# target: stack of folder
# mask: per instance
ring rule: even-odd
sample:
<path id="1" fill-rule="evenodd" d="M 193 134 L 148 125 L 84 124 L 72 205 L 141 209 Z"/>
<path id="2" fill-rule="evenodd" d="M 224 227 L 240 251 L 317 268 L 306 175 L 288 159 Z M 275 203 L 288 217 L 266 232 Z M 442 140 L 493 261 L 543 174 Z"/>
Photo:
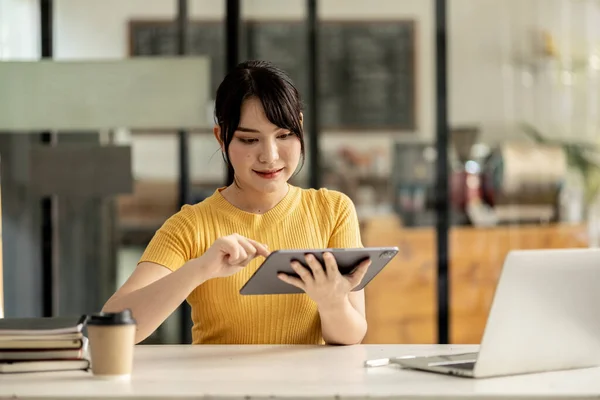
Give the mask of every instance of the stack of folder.
<path id="1" fill-rule="evenodd" d="M 47 371 L 82 370 L 87 370 L 90 365 L 87 349 L 87 339 L 83 334 L 86 316 L 74 317 L 22 318 L 10 318 L 0 319 L 0 373 L 34 372 Z"/>

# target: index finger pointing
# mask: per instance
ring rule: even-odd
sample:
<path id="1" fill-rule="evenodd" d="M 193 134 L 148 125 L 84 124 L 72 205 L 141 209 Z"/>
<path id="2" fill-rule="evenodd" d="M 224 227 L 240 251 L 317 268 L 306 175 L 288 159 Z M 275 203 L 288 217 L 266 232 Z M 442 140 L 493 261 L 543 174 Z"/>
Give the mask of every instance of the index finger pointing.
<path id="1" fill-rule="evenodd" d="M 255 247 L 257 251 L 257 255 L 260 255 L 266 257 L 270 254 L 270 251 L 269 251 L 267 246 L 254 240 L 250 239 L 248 239 Z"/>

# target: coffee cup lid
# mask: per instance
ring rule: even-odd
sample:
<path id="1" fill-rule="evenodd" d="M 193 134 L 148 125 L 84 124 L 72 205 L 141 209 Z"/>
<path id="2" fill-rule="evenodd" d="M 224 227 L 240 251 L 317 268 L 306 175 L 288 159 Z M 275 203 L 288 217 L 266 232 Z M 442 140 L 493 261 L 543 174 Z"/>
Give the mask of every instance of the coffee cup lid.
<path id="1" fill-rule="evenodd" d="M 132 313 L 130 309 L 126 309 L 120 312 L 110 313 L 104 312 L 96 313 L 91 315 L 87 322 L 88 325 L 120 325 L 135 324 L 136 322 L 134 318 L 132 317 Z"/>

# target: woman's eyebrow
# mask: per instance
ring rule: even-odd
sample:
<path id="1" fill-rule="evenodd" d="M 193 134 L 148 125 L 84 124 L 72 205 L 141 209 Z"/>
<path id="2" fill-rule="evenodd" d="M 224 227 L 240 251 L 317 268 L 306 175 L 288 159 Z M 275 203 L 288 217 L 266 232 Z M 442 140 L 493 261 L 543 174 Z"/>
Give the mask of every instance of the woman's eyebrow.
<path id="1" fill-rule="evenodd" d="M 238 126 L 237 130 L 242 132 L 255 133 L 259 133 L 261 132 L 255 129 L 248 128 L 240 126 Z"/>

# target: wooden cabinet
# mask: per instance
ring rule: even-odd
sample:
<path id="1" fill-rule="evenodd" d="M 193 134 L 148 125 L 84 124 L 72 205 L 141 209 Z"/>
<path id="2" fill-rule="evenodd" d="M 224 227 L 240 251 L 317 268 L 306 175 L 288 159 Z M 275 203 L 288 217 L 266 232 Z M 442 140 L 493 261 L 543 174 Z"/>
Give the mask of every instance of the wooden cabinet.
<path id="1" fill-rule="evenodd" d="M 401 250 L 396 258 L 365 288 L 367 316 L 369 327 L 364 343 L 411 343 L 437 343 L 436 284 L 437 257 L 435 229 L 431 227 L 423 228 L 403 228 L 397 219 L 388 217 L 363 221 L 363 242 L 365 246 L 396 245 Z M 450 309 L 450 342 L 455 343 L 479 343 L 481 338 L 504 258 L 511 249 L 587 247 L 586 226 L 578 225 L 523 226 L 505 226 L 489 228 L 461 227 L 452 228 L 449 237 L 449 269 L 451 302 Z"/>

